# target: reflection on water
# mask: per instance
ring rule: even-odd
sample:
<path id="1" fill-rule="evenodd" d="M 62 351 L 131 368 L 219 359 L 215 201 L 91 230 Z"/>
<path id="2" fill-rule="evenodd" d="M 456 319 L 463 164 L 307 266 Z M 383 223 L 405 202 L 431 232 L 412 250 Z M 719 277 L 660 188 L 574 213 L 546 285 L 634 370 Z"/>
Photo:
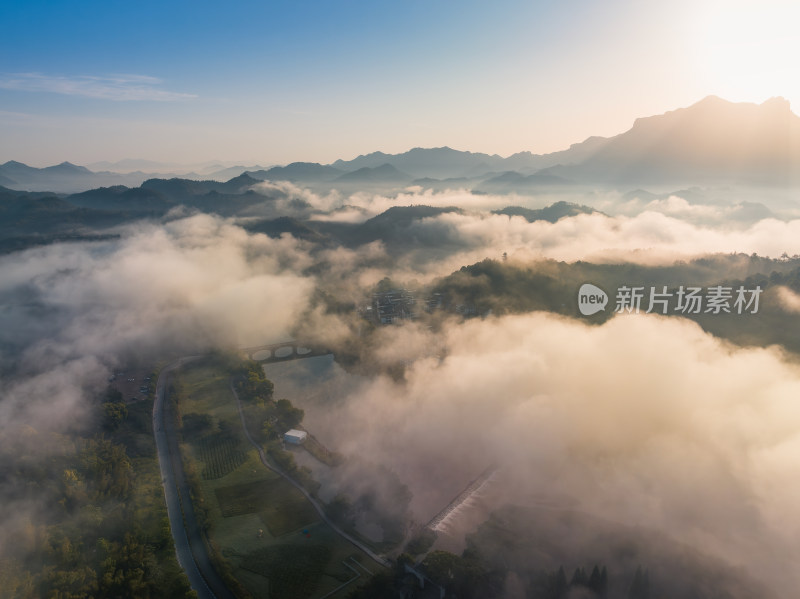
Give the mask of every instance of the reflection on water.
<path id="1" fill-rule="evenodd" d="M 286 398 L 305 411 L 303 426 L 313 434 L 319 441 L 333 450 L 338 450 L 335 438 L 341 411 L 348 396 L 356 393 L 369 382 L 368 378 L 349 374 L 334 362 L 332 355 L 321 356 L 263 365 L 265 376 L 275 384 L 274 398 Z M 297 464 L 308 468 L 316 481 L 320 483 L 319 496 L 324 502 L 328 502 L 341 492 L 349 496 L 350 491 L 342 477 L 343 471 L 331 468 L 318 461 L 301 447 L 287 446 L 287 450 L 292 452 Z M 368 539 L 379 543 L 383 537 L 383 530 L 364 513 L 358 513 L 356 519 L 356 529 Z M 298 354 L 302 355 L 302 351 L 298 348 Z"/>
<path id="2" fill-rule="evenodd" d="M 275 358 L 284 358 L 290 356 L 294 351 L 292 346 L 279 347 L 281 348 L 276 349 L 275 354 Z"/>
<path id="3" fill-rule="evenodd" d="M 263 365 L 265 376 L 275 384 L 274 395 L 276 399 L 287 398 L 296 406 L 305 410 L 304 426 L 310 430 L 323 444 L 332 443 L 329 431 L 331 418 L 349 395 L 355 393 L 368 382 L 368 378 L 347 373 L 334 361 L 333 355 L 327 355 L 274 363 Z"/>

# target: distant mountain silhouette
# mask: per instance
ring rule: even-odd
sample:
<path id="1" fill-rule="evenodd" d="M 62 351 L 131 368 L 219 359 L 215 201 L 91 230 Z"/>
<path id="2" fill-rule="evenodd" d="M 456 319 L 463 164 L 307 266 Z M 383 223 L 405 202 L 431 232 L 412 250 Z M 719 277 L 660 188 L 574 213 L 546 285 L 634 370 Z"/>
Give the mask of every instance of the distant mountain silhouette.
<path id="1" fill-rule="evenodd" d="M 263 233 L 270 237 L 276 238 L 285 233 L 290 233 L 293 237 L 316 243 L 323 243 L 327 241 L 326 237 L 299 220 L 291 217 L 284 216 L 273 219 L 267 219 L 246 223 L 243 228 L 252 233 Z"/>
<path id="2" fill-rule="evenodd" d="M 478 178 L 486 178 L 496 173 L 515 171 L 525 176 L 533 174 L 539 170 L 557 165 L 575 164 L 583 160 L 605 144 L 609 139 L 598 137 L 591 137 L 583 142 L 574 144 L 567 150 L 541 155 L 524 152 L 517 153 L 506 158 L 496 155 L 455 150 L 449 147 L 433 148 L 415 148 L 404 153 L 392 155 L 379 152 L 363 155 L 349 161 L 338 160 L 331 165 L 337 168 L 350 171 L 361 168 L 374 168 L 387 163 L 402 171 L 411 174 L 415 179 L 432 181 L 448 179 L 467 180 Z"/>
<path id="3" fill-rule="evenodd" d="M 712 95 L 693 105 L 661 115 L 637 119 L 630 130 L 608 140 L 577 165 L 552 167 L 545 172 L 579 181 L 633 184 L 647 183 L 702 184 L 741 183 L 757 185 L 794 184 L 800 182 L 800 118 L 791 112 L 788 100 L 773 98 L 759 105 L 750 103 L 731 103 Z"/>
<path id="4" fill-rule="evenodd" d="M 20 190 L 41 191 L 52 189 L 62 192 L 81 191 L 103 184 L 96 174 L 84 167 L 65 162 L 60 164 L 43 168 L 32 167 L 17 161 L 10 161 L 0 165 L 0 180 L 3 184 Z"/>
<path id="5" fill-rule="evenodd" d="M 43 168 L 32 167 L 20 162 L 14 161 L 10 161 L 0 166 L 0 173 L 9 178 L 20 183 L 26 183 L 42 179 L 68 177 L 84 177 L 94 175 L 91 171 L 84 167 L 75 165 L 68 162 L 63 162 L 60 164 Z"/>
<path id="6" fill-rule="evenodd" d="M 157 190 L 143 187 L 137 188 L 128 188 L 124 186 L 116 186 L 105 188 L 99 188 L 67 196 L 66 201 L 75 206 L 108 211 L 121 211 L 129 213 L 162 214 L 169 210 L 175 204 Z"/>
<path id="7" fill-rule="evenodd" d="M 529 152 L 522 152 L 511 155 L 503 161 L 504 169 L 518 171 L 523 173 L 547 168 L 558 165 L 567 165 L 580 163 L 595 153 L 608 143 L 609 138 L 593 136 L 582 142 L 572 144 L 568 149 L 545 154 L 533 154 Z"/>
<path id="8" fill-rule="evenodd" d="M 17 215 L 37 213 L 63 213 L 76 209 L 71 204 L 62 199 L 50 194 L 34 194 L 17 191 L 0 186 L 0 213 L 5 217 L 12 215 Z"/>
<path id="9" fill-rule="evenodd" d="M 141 188 L 155 190 L 174 201 L 180 202 L 193 197 L 205 195 L 210 193 L 239 194 L 251 186 L 262 181 L 251 176 L 246 172 L 225 182 L 210 180 L 195 180 L 182 178 L 160 179 L 150 179 L 142 183 Z"/>
<path id="10" fill-rule="evenodd" d="M 17 161 L 10 161 L 0 165 L 0 185 L 20 191 L 49 191 L 55 193 L 77 193 L 103 187 L 113 187 L 121 185 L 128 187 L 135 187 L 150 179 L 169 179 L 173 175 L 161 173 L 156 175 L 140 171 L 126 172 L 94 172 L 85 167 L 66 162 L 56 165 L 43 168 L 36 168 Z M 160 163 L 138 160 L 114 163 L 129 167 L 135 164 L 148 164 L 158 166 Z M 204 178 L 194 173 L 182 175 L 182 180 L 200 180 Z M 231 177 L 216 177 L 215 183 L 227 180 Z M 234 169 L 234 177 L 243 173 Z M 94 163 L 101 166 L 106 163 Z"/>
<path id="11" fill-rule="evenodd" d="M 41 169 L 42 172 L 64 176 L 81 176 L 90 175 L 93 173 L 87 167 L 75 165 L 69 162 L 63 162 L 59 164 Z"/>
<path id="12" fill-rule="evenodd" d="M 264 201 L 265 197 L 248 190 L 250 186 L 260 182 L 245 173 L 226 182 L 210 181 L 198 181 L 177 178 L 167 179 L 148 179 L 140 187 L 130 188 L 121 185 L 92 189 L 67 196 L 65 200 L 75 206 L 98 210 L 119 212 L 131 217 L 154 216 L 162 215 L 178 205 L 182 205 L 207 212 L 229 215 Z"/>
<path id="13" fill-rule="evenodd" d="M 153 190 L 174 201 L 178 202 L 191 197 L 205 194 L 216 189 L 219 183 L 215 181 L 199 181 L 181 178 L 162 179 L 158 178 L 145 180 L 140 187 L 143 189 Z"/>
<path id="14" fill-rule="evenodd" d="M 281 180 L 293 182 L 304 182 L 331 181 L 344 173 L 344 171 L 333 167 L 316 163 L 300 162 L 296 162 L 285 166 L 274 167 L 267 170 L 254 171 L 246 173 L 257 179 L 277 181 Z"/>
<path id="15" fill-rule="evenodd" d="M 349 161 L 338 160 L 331 165 L 342 170 L 350 171 L 366 168 L 374 168 L 389 164 L 401 171 L 411 174 L 413 178 L 423 178 L 427 177 L 439 179 L 479 175 L 494 170 L 502 170 L 503 158 L 497 155 L 492 155 L 460 151 L 445 147 L 439 148 L 415 148 L 404 153 L 395 155 L 391 155 L 380 152 L 363 155 Z"/>
<path id="16" fill-rule="evenodd" d="M 695 185 L 738 183 L 757 185 L 800 184 L 800 118 L 791 112 L 788 102 L 782 98 L 774 98 L 761 104 L 728 102 L 712 95 L 689 107 L 636 120 L 631 129 L 612 138 L 591 137 L 563 151 L 540 155 L 522 152 L 503 158 L 496 155 L 457 151 L 450 148 L 415 148 L 404 153 L 393 155 L 377 152 L 348 161 L 338 160 L 332 164 L 338 169 L 371 168 L 387 164 L 410 174 L 421 184 L 442 189 L 442 179 L 471 180 L 484 177 L 476 189 L 500 193 L 571 182 L 578 183 L 622 185 L 656 184 Z"/>
<path id="17" fill-rule="evenodd" d="M 364 222 L 361 227 L 365 229 L 380 230 L 386 227 L 394 228 L 401 227 L 405 227 L 416 221 L 441 215 L 447 213 L 463 213 L 463 210 L 455 206 L 445 207 L 436 207 L 424 205 L 416 205 L 412 206 L 398 206 L 392 207 Z"/>
<path id="18" fill-rule="evenodd" d="M 436 217 L 446 213 L 462 214 L 463 210 L 457 207 L 435 207 L 423 205 L 414 206 L 394 206 L 360 224 L 321 222 L 309 222 L 309 226 L 330 238 L 344 245 L 353 247 L 379 240 L 383 242 L 390 251 L 401 248 L 408 249 L 419 246 L 430 247 L 441 246 L 449 242 L 444 235 L 445 231 L 431 227 L 417 227 L 423 219 Z"/>
<path id="19" fill-rule="evenodd" d="M 178 165 L 143 159 L 125 159 L 114 162 L 101 161 L 85 165 L 94 172 L 107 171 L 118 173 L 127 173 L 135 171 L 162 172 L 166 172 L 178 166 Z"/>
<path id="20" fill-rule="evenodd" d="M 586 214 L 602 213 L 590 207 L 563 201 L 559 201 L 549 206 L 539 209 L 531 209 L 518 206 L 508 206 L 502 209 L 493 211 L 494 214 L 498 214 L 510 216 L 521 216 L 530 222 L 540 221 L 541 220 L 554 223 L 563 218 Z"/>
<path id="21" fill-rule="evenodd" d="M 337 182 L 354 183 L 400 183 L 409 182 L 413 179 L 409 174 L 402 172 L 390 164 L 387 163 L 376 167 L 364 167 L 348 173 L 343 174 L 336 179 Z"/>
<path id="22" fill-rule="evenodd" d="M 491 193 L 497 193 L 524 192 L 533 190 L 538 188 L 554 186 L 563 186 L 570 183 L 567 179 L 544 171 L 540 171 L 532 175 L 526 176 L 516 171 L 509 171 L 487 179 L 476 186 L 476 190 Z"/>
<path id="23" fill-rule="evenodd" d="M 45 193 L 29 193 L 0 187 L 0 254 L 14 251 L 37 245 L 41 245 L 63 241 L 80 241 L 104 239 L 115 235 L 106 233 L 98 233 L 98 230 L 119 224 L 127 219 L 126 215 L 117 212 L 96 210 L 78 207 L 64 199 Z"/>
<path id="24" fill-rule="evenodd" d="M 303 162 L 246 172 L 254 180 L 284 180 L 317 187 L 334 187 L 341 184 L 407 185 L 413 182 L 433 189 L 470 188 L 487 193 L 525 192 L 549 185 L 582 184 L 620 186 L 668 185 L 677 187 L 699 185 L 736 184 L 761 185 L 800 185 L 800 121 L 784 98 L 773 98 L 761 104 L 728 102 L 712 95 L 691 106 L 636 120 L 630 130 L 611 138 L 591 137 L 562 151 L 539 155 L 521 151 L 506 158 L 497 155 L 459 151 L 448 147 L 412 149 L 401 154 L 372 153 L 327 165 Z M 230 193 L 230 188 L 210 187 L 193 174 L 171 179 L 167 175 L 151 176 L 139 171 L 131 173 L 94 172 L 67 162 L 40 169 L 12 160 L 0 166 L 0 184 L 14 189 L 71 193 L 99 187 L 153 185 L 152 180 L 173 181 L 171 189 L 164 192 L 171 196 L 195 196 L 202 187 L 207 192 Z M 153 161 L 129 160 L 116 163 L 95 163 L 122 168 L 156 166 Z M 214 178 L 223 179 L 222 175 L 239 175 L 240 166 L 213 172 Z M 185 181 L 204 183 L 199 188 Z"/>
<path id="25" fill-rule="evenodd" d="M 60 193 L 70 193 L 79 192 L 103 186 L 128 185 L 138 185 L 149 176 L 142 173 L 127 173 L 123 174 L 106 172 L 96 173 L 85 167 L 66 162 L 56 165 L 43 168 L 36 168 L 17 161 L 10 161 L 0 165 L 0 184 L 21 191 L 50 191 Z"/>
<path id="26" fill-rule="evenodd" d="M 241 166 L 234 166 L 232 167 L 222 167 L 208 171 L 204 170 L 203 173 L 205 173 L 204 177 L 208 179 L 220 181 L 226 181 L 250 171 L 251 172 L 263 170 L 265 168 L 258 166 L 251 167 Z"/>

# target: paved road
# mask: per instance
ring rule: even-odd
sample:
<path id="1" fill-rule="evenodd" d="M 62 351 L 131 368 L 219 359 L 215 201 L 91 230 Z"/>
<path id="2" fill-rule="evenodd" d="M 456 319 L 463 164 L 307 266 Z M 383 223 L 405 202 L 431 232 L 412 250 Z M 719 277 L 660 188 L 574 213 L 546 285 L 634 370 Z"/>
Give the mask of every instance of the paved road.
<path id="1" fill-rule="evenodd" d="M 229 383 L 230 389 L 234 396 L 236 401 L 244 432 L 248 440 L 251 444 L 258 452 L 263 465 L 282 476 L 302 493 L 315 509 L 324 522 L 326 522 L 335 532 L 368 555 L 373 560 L 383 566 L 387 567 L 391 567 L 391 562 L 386 558 L 375 553 L 368 547 L 356 539 L 345 532 L 330 520 L 325 513 L 320 503 L 313 498 L 303 487 L 292 478 L 282 471 L 274 466 L 270 465 L 262 448 L 251 436 L 247 428 L 240 400 L 231 380 Z"/>
<path id="2" fill-rule="evenodd" d="M 164 415 L 169 411 L 166 407 L 166 392 L 168 376 L 174 370 L 200 356 L 180 358 L 161 370 L 157 381 L 153 413 L 153 427 L 166 501 L 169 520 L 179 563 L 187 574 L 191 586 L 201 599 L 235 599 L 235 595 L 228 589 L 215 570 L 208 554 L 202 531 L 197 522 L 190 496 L 189 487 L 185 477 L 177 440 L 173 428 L 172 418 Z"/>
<path id="3" fill-rule="evenodd" d="M 178 444 L 168 406 L 166 389 L 169 376 L 173 371 L 201 356 L 190 356 L 179 359 L 162 369 L 157 380 L 153 412 L 153 427 L 166 501 L 169 520 L 179 563 L 187 574 L 191 586 L 201 599 L 236 599 L 234 595 L 220 578 L 212 564 L 201 529 L 197 522 L 190 495 L 190 489 L 185 477 Z M 328 518 L 320 504 L 298 483 L 282 471 L 270 465 L 263 450 L 249 434 L 238 395 L 231 382 L 230 387 L 236 402 L 243 428 L 248 440 L 257 450 L 263 464 L 286 479 L 302 493 L 323 519 L 335 532 L 361 550 L 377 563 L 387 567 L 391 567 L 391 562 L 342 530 Z"/>

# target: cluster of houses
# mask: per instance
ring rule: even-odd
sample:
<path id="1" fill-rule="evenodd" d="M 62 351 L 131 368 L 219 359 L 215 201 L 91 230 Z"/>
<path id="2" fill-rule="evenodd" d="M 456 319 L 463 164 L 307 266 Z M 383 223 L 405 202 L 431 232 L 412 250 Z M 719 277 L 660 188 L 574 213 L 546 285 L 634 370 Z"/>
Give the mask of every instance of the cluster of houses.
<path id="1" fill-rule="evenodd" d="M 361 310 L 362 316 L 377 325 L 387 325 L 396 324 L 405 320 L 413 320 L 419 316 L 418 307 L 429 313 L 445 307 L 445 299 L 442 293 L 436 292 L 426 298 L 418 300 L 413 292 L 404 288 L 391 289 L 393 290 L 374 293 L 368 306 Z M 471 304 L 450 305 L 449 309 L 465 317 L 470 317 L 478 314 L 476 307 Z"/>
<path id="2" fill-rule="evenodd" d="M 373 294 L 372 300 L 369 306 L 365 310 L 365 317 L 378 325 L 386 325 L 395 323 L 402 320 L 413 319 L 417 317 L 416 304 L 417 303 L 413 293 L 406 289 L 394 289 L 392 290 Z"/>

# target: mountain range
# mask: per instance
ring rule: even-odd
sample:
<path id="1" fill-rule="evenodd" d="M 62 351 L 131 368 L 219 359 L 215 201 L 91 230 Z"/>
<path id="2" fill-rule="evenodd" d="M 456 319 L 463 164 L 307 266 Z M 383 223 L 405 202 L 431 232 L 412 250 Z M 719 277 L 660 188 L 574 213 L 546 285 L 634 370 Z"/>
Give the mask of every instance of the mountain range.
<path id="1" fill-rule="evenodd" d="M 789 102 L 782 98 L 773 98 L 759 105 L 748 103 L 730 103 L 713 95 L 690 107 L 669 112 L 663 115 L 637 119 L 630 130 L 606 140 L 593 152 L 578 162 L 550 167 L 546 172 L 572 180 L 590 182 L 661 184 L 705 184 L 734 183 L 756 185 L 797 184 L 800 180 L 800 119 L 791 111 Z"/>
<path id="2" fill-rule="evenodd" d="M 50 193 L 17 191 L 0 186 L 0 255 L 35 246 L 57 242 L 101 240 L 119 236 L 117 225 L 148 219 L 169 218 L 168 213 L 182 205 L 185 209 L 230 216 L 247 216 L 241 225 L 249 231 L 275 237 L 285 233 L 329 247 L 342 246 L 353 247 L 380 240 L 391 250 L 404 250 L 418 246 L 432 248 L 464 243 L 445 228 L 419 227 L 421 221 L 447 213 L 465 214 L 460 207 L 406 206 L 394 206 L 362 222 L 340 222 L 315 219 L 316 210 L 302 202 L 292 202 L 290 217 L 276 202 L 278 198 L 256 193 L 249 189 L 256 181 L 245 174 L 226 182 L 153 179 L 136 188 L 120 186 L 95 189 L 60 197 Z M 494 213 L 512 216 L 521 216 L 531 222 L 542 220 L 553 222 L 566 217 L 596 212 L 591 208 L 561 201 L 539 210 L 510 205 Z"/>
<path id="3" fill-rule="evenodd" d="M 414 184 L 432 188 L 463 187 L 489 193 L 526 192 L 568 185 L 606 186 L 673 185 L 683 186 L 731 184 L 781 186 L 800 185 L 800 120 L 783 98 L 773 98 L 761 104 L 728 102 L 712 95 L 693 105 L 660 115 L 637 119 L 630 129 L 611 138 L 591 137 L 562 151 L 546 154 L 518 153 L 507 157 L 456 150 L 449 148 L 414 148 L 401 154 L 372 153 L 328 164 L 297 162 L 267 169 L 260 168 L 209 166 L 211 172 L 183 174 L 181 180 L 226 180 L 245 173 L 254 180 L 282 180 L 319 187 L 348 189 L 363 185 L 401 187 Z M 13 160 L 0 166 L 0 185 L 19 190 L 73 193 L 103 186 L 137 186 L 152 178 L 169 179 L 172 175 L 152 175 L 139 170 L 126 172 L 93 171 L 67 162 L 44 168 L 34 168 Z M 158 167 L 158 163 L 137 160 L 95 164 L 104 167 Z"/>

